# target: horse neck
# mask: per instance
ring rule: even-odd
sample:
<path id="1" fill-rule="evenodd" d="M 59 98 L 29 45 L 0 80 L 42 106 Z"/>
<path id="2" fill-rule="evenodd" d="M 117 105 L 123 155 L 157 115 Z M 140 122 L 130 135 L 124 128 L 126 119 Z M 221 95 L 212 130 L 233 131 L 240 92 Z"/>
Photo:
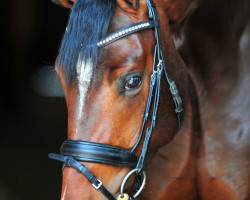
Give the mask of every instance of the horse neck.
<path id="1" fill-rule="evenodd" d="M 231 95 L 232 89 L 238 86 L 241 87 L 239 83 L 243 81 L 242 76 L 246 76 L 244 64 L 241 64 L 242 51 L 241 42 L 242 36 L 249 22 L 249 13 L 250 5 L 247 1 L 221 0 L 223 1 L 209 0 L 203 3 L 191 17 L 190 22 L 185 31 L 186 41 L 184 47 L 184 51 L 186 54 L 186 61 L 188 68 L 190 74 L 195 83 L 197 91 L 203 105 L 211 102 L 215 108 L 217 104 L 218 108 L 222 102 Z M 247 73 L 249 74 L 249 69 Z"/>

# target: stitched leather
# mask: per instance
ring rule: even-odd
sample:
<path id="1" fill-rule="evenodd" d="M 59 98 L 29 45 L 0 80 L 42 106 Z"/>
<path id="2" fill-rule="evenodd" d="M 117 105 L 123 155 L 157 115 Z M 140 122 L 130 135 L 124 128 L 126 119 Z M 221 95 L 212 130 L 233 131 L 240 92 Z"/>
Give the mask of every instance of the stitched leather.
<path id="1" fill-rule="evenodd" d="M 100 163 L 118 166 L 122 166 L 135 167 L 137 163 L 138 160 L 134 153 L 133 153 L 129 150 L 122 148 L 104 144 L 84 141 L 72 140 L 65 140 L 60 149 L 61 151 L 61 155 L 70 156 L 71 156 L 77 160 L 91 162 Z"/>

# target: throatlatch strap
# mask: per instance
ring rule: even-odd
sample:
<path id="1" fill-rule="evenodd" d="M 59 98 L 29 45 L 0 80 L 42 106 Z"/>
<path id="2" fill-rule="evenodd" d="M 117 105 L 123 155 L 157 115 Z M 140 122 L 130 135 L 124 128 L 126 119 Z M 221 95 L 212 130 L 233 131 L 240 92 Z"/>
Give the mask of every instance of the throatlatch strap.
<path id="1" fill-rule="evenodd" d="M 49 158 L 57 160 L 65 163 L 65 166 L 73 167 L 79 171 L 80 173 L 84 174 L 87 179 L 91 182 L 93 187 L 96 189 L 100 190 L 104 196 L 105 196 L 110 200 L 116 200 L 112 194 L 103 186 L 101 181 L 97 178 L 96 179 L 95 175 L 90 172 L 85 166 L 74 159 L 72 157 L 68 156 L 63 156 L 58 154 L 52 153 L 48 154 Z"/>

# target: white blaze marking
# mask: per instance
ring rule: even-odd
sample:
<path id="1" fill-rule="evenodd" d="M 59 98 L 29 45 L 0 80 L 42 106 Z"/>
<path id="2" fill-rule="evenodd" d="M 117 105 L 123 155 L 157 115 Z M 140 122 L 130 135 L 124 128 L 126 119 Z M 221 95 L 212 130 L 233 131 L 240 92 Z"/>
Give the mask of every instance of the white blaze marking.
<path id="1" fill-rule="evenodd" d="M 77 64 L 77 73 L 79 92 L 78 100 L 79 104 L 78 119 L 82 118 L 81 117 L 85 102 L 86 96 L 91 80 L 91 79 L 93 72 L 93 68 L 92 64 L 90 60 L 86 60 L 80 56 L 79 56 Z"/>
<path id="2" fill-rule="evenodd" d="M 67 188 L 67 181 L 66 183 L 66 187 L 65 185 L 64 191 L 62 195 L 61 200 L 65 200 L 65 196 Z"/>

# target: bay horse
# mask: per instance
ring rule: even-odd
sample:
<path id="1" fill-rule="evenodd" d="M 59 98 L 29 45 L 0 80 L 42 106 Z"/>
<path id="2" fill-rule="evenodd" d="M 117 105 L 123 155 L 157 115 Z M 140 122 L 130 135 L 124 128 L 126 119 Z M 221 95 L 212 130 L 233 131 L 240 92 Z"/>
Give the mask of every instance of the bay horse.
<path id="1" fill-rule="evenodd" d="M 250 199 L 250 98 L 249 93 L 250 67 L 250 1 L 220 0 L 142 0 L 57 0 L 64 6 L 72 10 L 56 63 L 56 68 L 65 94 L 68 112 L 68 139 L 61 145 L 61 154 L 48 154 L 52 158 L 64 162 L 62 191 L 61 200 L 96 199 L 128 199 L 159 200 L 172 199 L 199 200 Z"/>

